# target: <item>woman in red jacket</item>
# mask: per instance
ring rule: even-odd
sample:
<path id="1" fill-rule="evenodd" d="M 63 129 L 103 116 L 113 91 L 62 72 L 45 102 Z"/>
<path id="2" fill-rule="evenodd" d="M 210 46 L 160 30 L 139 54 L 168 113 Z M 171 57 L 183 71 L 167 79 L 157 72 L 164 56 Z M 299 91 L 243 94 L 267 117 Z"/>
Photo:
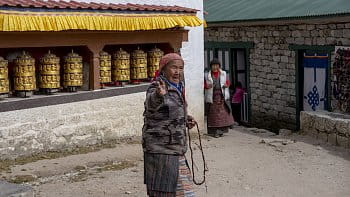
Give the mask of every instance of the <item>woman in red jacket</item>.
<path id="1" fill-rule="evenodd" d="M 209 103 L 208 110 L 207 120 L 208 134 L 217 137 L 221 137 L 224 133 L 228 132 L 228 129 L 235 123 L 231 114 L 230 98 L 229 91 L 229 81 L 226 76 L 226 72 L 221 69 L 221 64 L 217 59 L 213 59 L 210 64 L 210 68 L 211 68 L 210 72 L 206 75 L 205 80 L 205 99 L 206 103 Z"/>

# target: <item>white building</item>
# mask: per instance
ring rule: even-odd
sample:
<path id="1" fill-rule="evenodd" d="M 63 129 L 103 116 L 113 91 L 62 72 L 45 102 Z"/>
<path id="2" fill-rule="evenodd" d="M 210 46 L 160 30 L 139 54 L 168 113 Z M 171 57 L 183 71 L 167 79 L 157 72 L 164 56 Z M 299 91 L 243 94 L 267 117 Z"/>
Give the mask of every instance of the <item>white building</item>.
<path id="1" fill-rule="evenodd" d="M 11 4 L 0 4 L 0 23 L 5 24 L 0 29 L 0 55 L 9 61 L 8 67 L 10 71 L 14 64 L 13 60 L 21 50 L 28 51 L 37 62 L 49 49 L 62 59 L 64 54 L 72 48 L 83 56 L 84 74 L 85 79 L 82 91 L 72 93 L 62 92 L 46 96 L 36 94 L 28 98 L 19 98 L 15 96 L 13 86 L 13 78 L 10 72 L 9 76 L 10 86 L 10 97 L 3 93 L 0 103 L 0 159 L 13 158 L 51 150 L 60 150 L 82 146 L 102 143 L 128 136 L 140 136 L 143 123 L 143 104 L 148 83 L 143 83 L 139 85 L 128 85 L 124 87 L 111 87 L 100 90 L 99 77 L 99 51 L 104 50 L 113 50 L 117 47 L 133 48 L 139 46 L 146 48 L 155 44 L 166 51 L 179 50 L 185 61 L 186 95 L 189 113 L 194 116 L 202 129 L 204 128 L 203 89 L 203 53 L 204 49 L 202 20 L 203 16 L 203 2 L 199 0 L 122 0 L 90 1 L 86 0 L 84 4 L 78 5 L 74 3 L 51 5 L 34 4 L 30 6 L 15 1 Z M 157 25 L 136 23 L 132 28 L 122 31 L 118 26 L 108 27 L 102 25 L 106 22 L 97 18 L 104 17 L 120 17 L 124 15 L 135 17 L 135 21 L 142 17 L 157 17 L 164 14 L 169 18 L 177 16 L 181 18 L 189 17 L 188 21 L 168 23 L 165 30 L 161 28 L 157 29 Z M 43 26 L 48 15 L 53 18 L 58 16 L 50 15 L 74 15 L 72 20 L 83 21 L 85 16 L 77 10 L 93 15 L 92 20 L 101 22 L 101 26 L 76 22 L 75 26 L 68 22 L 59 26 Z M 112 3 L 116 5 L 122 4 L 129 8 L 106 8 L 107 3 Z M 156 5 L 158 10 L 151 10 L 152 6 L 144 8 L 143 4 L 150 5 Z M 126 3 L 141 4 L 135 6 Z M 31 13 L 35 13 L 35 20 Z M 91 2 L 98 4 L 87 4 Z"/>

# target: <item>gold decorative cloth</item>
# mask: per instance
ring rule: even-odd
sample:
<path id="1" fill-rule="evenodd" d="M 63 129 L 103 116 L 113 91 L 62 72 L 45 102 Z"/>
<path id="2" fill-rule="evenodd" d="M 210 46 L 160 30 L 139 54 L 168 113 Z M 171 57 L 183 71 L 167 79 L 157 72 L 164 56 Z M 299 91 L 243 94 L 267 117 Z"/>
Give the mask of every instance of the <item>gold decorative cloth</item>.
<path id="1" fill-rule="evenodd" d="M 53 31 L 76 30 L 110 31 L 136 31 L 145 30 L 168 29 L 188 26 L 192 27 L 199 26 L 206 23 L 194 14 L 170 14 L 166 13 L 146 14 L 133 14 L 123 13 L 123 14 L 103 12 L 73 12 L 75 11 L 65 12 L 23 11 L 4 10 L 0 10 L 0 31 Z"/>

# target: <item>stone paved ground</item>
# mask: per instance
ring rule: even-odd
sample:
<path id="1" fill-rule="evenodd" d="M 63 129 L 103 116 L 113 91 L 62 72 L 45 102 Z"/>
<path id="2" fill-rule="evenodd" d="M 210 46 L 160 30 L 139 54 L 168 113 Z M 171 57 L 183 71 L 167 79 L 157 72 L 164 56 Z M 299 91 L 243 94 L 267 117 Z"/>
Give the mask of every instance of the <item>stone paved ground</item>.
<path id="1" fill-rule="evenodd" d="M 6 196 L 13 197 L 33 197 L 34 193 L 31 187 L 29 186 L 21 185 L 17 184 L 9 183 L 5 181 L 0 180 L 0 197 L 8 197 Z"/>
<path id="2" fill-rule="evenodd" d="M 345 197 L 350 195 L 350 150 L 328 145 L 305 136 L 296 135 L 288 136 L 275 136 L 263 130 L 251 130 L 241 127 L 237 127 L 222 138 L 205 137 L 203 142 L 209 169 L 207 178 L 208 192 L 206 192 L 204 186 L 195 186 L 196 196 L 220 197 L 224 196 L 241 197 L 259 196 L 267 197 L 280 196 L 289 197 L 312 196 L 323 197 Z M 11 173 L 2 175 L 8 179 L 21 175 L 33 175 L 36 180 L 31 182 L 37 197 L 71 197 L 79 196 L 83 197 L 114 196 L 122 197 L 126 196 L 135 197 L 141 197 L 146 196 L 143 182 L 143 164 L 140 144 L 132 144 L 130 145 L 119 145 L 115 148 L 107 149 L 87 154 L 75 155 L 57 159 L 43 160 L 11 168 Z M 200 162 L 196 166 L 201 167 Z"/>

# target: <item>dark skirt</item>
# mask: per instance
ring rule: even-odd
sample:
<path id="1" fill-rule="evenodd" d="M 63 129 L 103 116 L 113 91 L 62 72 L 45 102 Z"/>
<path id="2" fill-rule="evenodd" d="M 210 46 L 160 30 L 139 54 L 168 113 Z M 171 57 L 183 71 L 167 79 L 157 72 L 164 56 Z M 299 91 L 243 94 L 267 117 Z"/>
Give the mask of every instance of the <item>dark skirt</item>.
<path id="1" fill-rule="evenodd" d="M 228 132 L 228 128 L 234 124 L 234 120 L 232 115 L 230 111 L 230 106 L 227 105 L 220 90 L 214 90 L 213 95 L 213 103 L 209 105 L 209 109 L 207 118 L 208 134 L 219 134 L 219 135 L 223 133 Z"/>
<path id="2" fill-rule="evenodd" d="M 178 156 L 170 155 L 156 154 L 144 153 L 144 182 L 147 187 L 147 195 L 151 197 L 175 197 L 179 196 L 186 197 L 190 197 L 194 196 L 194 191 L 193 193 L 190 171 L 186 165 L 186 161 L 184 156 Z"/>

